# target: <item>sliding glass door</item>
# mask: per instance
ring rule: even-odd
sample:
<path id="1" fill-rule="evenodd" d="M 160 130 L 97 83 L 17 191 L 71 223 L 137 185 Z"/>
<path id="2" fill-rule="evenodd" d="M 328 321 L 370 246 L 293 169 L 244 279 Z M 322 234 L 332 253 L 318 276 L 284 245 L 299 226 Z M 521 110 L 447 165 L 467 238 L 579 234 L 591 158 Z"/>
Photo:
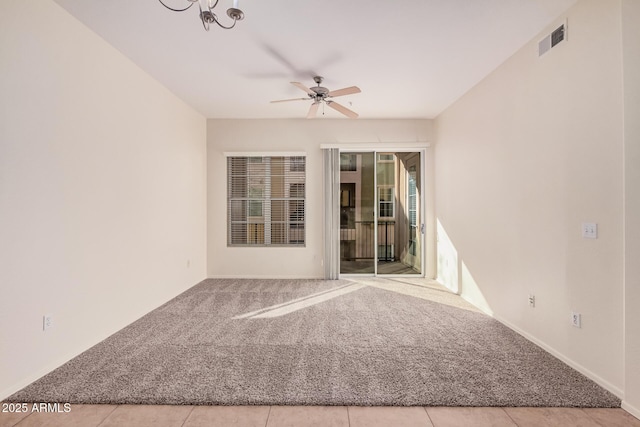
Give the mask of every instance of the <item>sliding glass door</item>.
<path id="1" fill-rule="evenodd" d="M 374 184 L 375 178 L 375 153 L 355 153 L 348 152 L 340 154 L 340 274 L 375 274 L 375 209 L 376 205 Z"/>
<path id="2" fill-rule="evenodd" d="M 422 224 L 420 204 L 421 171 L 420 152 L 341 152 L 340 157 L 340 274 L 397 275 L 422 273 Z"/>

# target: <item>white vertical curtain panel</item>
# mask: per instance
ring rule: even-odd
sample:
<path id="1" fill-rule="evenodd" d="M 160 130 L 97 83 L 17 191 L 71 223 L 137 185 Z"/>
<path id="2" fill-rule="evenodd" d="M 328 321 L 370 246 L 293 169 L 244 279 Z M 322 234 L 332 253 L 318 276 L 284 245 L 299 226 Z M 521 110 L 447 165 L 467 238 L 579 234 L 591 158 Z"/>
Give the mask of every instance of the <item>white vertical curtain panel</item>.
<path id="1" fill-rule="evenodd" d="M 340 154 L 338 148 L 323 149 L 324 199 L 324 279 L 339 279 L 339 274 L 340 258 L 339 233 L 340 229 L 339 208 L 340 168 Z"/>

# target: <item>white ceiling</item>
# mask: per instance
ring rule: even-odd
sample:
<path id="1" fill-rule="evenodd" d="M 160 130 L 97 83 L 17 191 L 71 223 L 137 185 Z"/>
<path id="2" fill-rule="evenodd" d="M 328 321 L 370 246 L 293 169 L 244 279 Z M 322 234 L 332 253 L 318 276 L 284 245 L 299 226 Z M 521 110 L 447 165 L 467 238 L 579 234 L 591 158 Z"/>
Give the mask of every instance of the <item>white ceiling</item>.
<path id="1" fill-rule="evenodd" d="M 335 100 L 359 113 L 361 118 L 432 118 L 436 116 L 526 43 L 577 0 L 407 0 L 399 1 L 363 0 L 239 0 L 246 17 L 230 31 L 214 27 L 206 33 L 199 19 L 197 5 L 182 13 L 168 11 L 156 0 L 54 0 L 190 105 L 209 118 L 304 118 L 311 101 L 270 104 L 271 100 L 304 97 L 305 93 L 288 82 L 299 81 L 312 87 L 315 73 L 326 77 L 323 85 L 331 90 L 357 85 L 363 93 L 341 97 Z M 225 24 L 231 22 L 225 14 L 233 0 L 220 0 L 218 15 Z M 167 4 L 177 7 L 187 4 L 187 0 L 164 0 Z M 325 117 L 344 117 L 327 107 Z"/>

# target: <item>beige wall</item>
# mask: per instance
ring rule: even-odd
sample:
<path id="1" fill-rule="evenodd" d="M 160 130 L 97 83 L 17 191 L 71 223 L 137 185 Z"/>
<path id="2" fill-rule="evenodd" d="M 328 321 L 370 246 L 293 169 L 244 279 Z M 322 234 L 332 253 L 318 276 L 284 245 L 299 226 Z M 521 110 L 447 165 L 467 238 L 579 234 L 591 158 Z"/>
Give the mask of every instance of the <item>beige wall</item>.
<path id="1" fill-rule="evenodd" d="M 1 1 L 0 7 L 0 233 L 0 400 L 205 278 L 206 228 L 206 120 L 50 0 Z M 52 314 L 55 326 L 43 333 L 42 315 Z"/>
<path id="2" fill-rule="evenodd" d="M 323 277 L 322 158 L 320 143 L 353 143 L 364 148 L 383 143 L 387 147 L 402 146 L 402 142 L 431 141 L 431 120 L 357 120 L 335 119 L 327 120 L 321 118 L 313 120 L 208 120 L 208 277 Z M 224 152 L 275 152 L 306 152 L 307 158 L 307 219 L 306 248 L 263 248 L 226 247 L 226 166 Z"/>
<path id="3" fill-rule="evenodd" d="M 620 396 L 624 390 L 623 273 L 623 103 L 620 1 L 582 0 L 561 18 L 568 17 L 568 38 L 539 59 L 537 55 L 537 38 L 525 46 L 436 119 L 436 215 L 457 251 L 458 263 L 455 267 L 462 294 Z M 595 240 L 581 238 L 581 222 L 598 222 L 599 237 Z M 569 320 L 572 310 L 582 313 L 582 329 L 572 327 Z M 528 307 L 528 294 L 535 294 L 536 308 Z"/>
<path id="4" fill-rule="evenodd" d="M 322 168 L 320 143 L 395 144 L 432 140 L 431 120 L 212 120 L 208 122 L 49 0 L 0 2 L 0 106 L 0 323 L 0 400 L 206 277 L 322 277 Z M 568 12 L 569 39 L 540 59 L 535 55 L 535 41 L 525 47 L 437 119 L 437 216 L 458 251 L 461 293 L 612 390 L 625 398 L 625 408 L 640 416 L 640 264 L 640 192 L 639 80 L 640 5 L 634 0 L 584 0 Z M 307 155 L 307 244 L 305 248 L 226 248 L 225 151 L 305 151 Z M 580 222 L 598 222 L 599 240 L 581 239 Z M 583 329 L 572 328 L 567 320 L 571 309 L 583 313 Z M 432 149 L 427 153 L 427 191 L 434 190 Z M 54 327 L 42 332 L 43 314 L 53 315 Z M 527 307 L 528 293 L 536 294 L 536 309 Z M 434 213 L 434 203 L 427 203 L 428 214 Z M 432 260 L 426 274 L 434 275 Z"/>
<path id="5" fill-rule="evenodd" d="M 640 261 L 640 200 L 640 24 L 640 3 L 636 0 L 622 0 L 623 45 L 624 106 L 625 110 L 624 118 L 625 182 L 625 346 L 625 398 L 624 407 L 640 419 Z"/>

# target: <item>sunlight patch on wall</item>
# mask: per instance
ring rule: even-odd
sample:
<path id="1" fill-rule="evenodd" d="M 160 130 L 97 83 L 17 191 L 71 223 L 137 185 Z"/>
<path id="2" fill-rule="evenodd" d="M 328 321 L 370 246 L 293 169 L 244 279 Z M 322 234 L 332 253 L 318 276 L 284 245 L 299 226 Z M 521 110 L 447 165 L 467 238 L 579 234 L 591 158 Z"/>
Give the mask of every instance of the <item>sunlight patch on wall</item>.
<path id="1" fill-rule="evenodd" d="M 468 301 L 484 312 L 492 316 L 493 315 L 493 311 L 486 300 L 478 285 L 469 271 L 465 263 L 462 260 L 461 265 L 461 281 L 462 289 L 461 296 Z"/>
<path id="2" fill-rule="evenodd" d="M 459 293 L 458 266 L 458 253 L 441 223 L 439 219 L 437 219 L 437 281 L 455 293 Z"/>
<path id="3" fill-rule="evenodd" d="M 489 305 L 480 288 L 467 267 L 463 260 L 459 258 L 458 251 L 438 218 L 437 221 L 437 281 L 452 291 L 458 294 L 482 311 L 493 316 L 493 311 Z"/>

